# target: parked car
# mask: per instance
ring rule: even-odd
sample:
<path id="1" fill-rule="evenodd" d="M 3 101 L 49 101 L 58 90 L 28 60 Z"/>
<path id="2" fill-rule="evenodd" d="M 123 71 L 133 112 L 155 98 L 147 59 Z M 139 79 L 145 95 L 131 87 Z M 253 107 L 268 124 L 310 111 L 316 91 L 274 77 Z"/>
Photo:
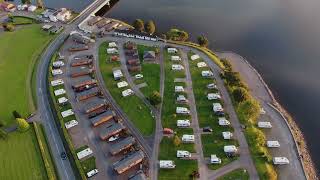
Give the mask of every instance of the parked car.
<path id="1" fill-rule="evenodd" d="M 218 111 L 214 113 L 218 116 L 225 116 L 225 113 L 222 111 Z"/>
<path id="2" fill-rule="evenodd" d="M 208 126 L 203 128 L 203 132 L 212 132 L 213 131 L 211 127 Z"/>
<path id="3" fill-rule="evenodd" d="M 63 160 L 66 160 L 67 158 L 67 156 L 65 152 L 61 152 L 61 154 L 60 155 Z"/>
<path id="4" fill-rule="evenodd" d="M 139 79 L 143 78 L 143 75 L 142 74 L 138 74 L 134 76 L 136 77 L 134 78 Z"/>

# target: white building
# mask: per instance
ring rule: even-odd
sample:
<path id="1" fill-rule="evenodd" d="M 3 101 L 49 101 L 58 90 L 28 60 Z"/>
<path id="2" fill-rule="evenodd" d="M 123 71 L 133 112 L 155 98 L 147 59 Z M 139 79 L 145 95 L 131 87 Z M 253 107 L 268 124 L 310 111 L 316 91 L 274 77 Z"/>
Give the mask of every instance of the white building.
<path id="1" fill-rule="evenodd" d="M 177 120 L 177 127 L 190 127 L 190 124 L 191 126 L 190 120 Z"/>
<path id="2" fill-rule="evenodd" d="M 123 75 L 120 69 L 115 70 L 113 71 L 113 75 L 115 80 L 119 80 L 122 76 L 123 78 Z"/>
<path id="3" fill-rule="evenodd" d="M 78 121 L 74 120 L 72 120 L 70 121 L 65 123 L 66 130 L 67 129 L 69 129 L 73 127 L 78 125 Z"/>
<path id="4" fill-rule="evenodd" d="M 226 118 L 224 117 L 219 117 L 218 120 L 219 125 L 222 126 L 226 126 L 230 125 L 230 121 L 226 120 Z"/>
<path id="5" fill-rule="evenodd" d="M 60 69 L 52 69 L 52 75 L 55 76 L 63 74 L 63 71 Z"/>
<path id="6" fill-rule="evenodd" d="M 219 103 L 213 103 L 213 111 L 216 112 L 223 111 L 222 105 Z"/>
<path id="7" fill-rule="evenodd" d="M 178 114 L 182 114 L 186 115 L 190 114 L 190 110 L 189 112 L 188 108 L 182 107 L 177 107 L 176 110 L 177 115 Z"/>
<path id="8" fill-rule="evenodd" d="M 285 157 L 274 157 L 273 160 L 273 164 L 276 165 L 284 165 L 289 164 L 289 160 Z"/>
<path id="9" fill-rule="evenodd" d="M 171 56 L 171 60 L 174 61 L 181 61 L 181 57 L 177 56 Z"/>
<path id="10" fill-rule="evenodd" d="M 267 141 L 267 147 L 272 148 L 276 148 L 280 147 L 280 143 L 277 141 Z"/>
<path id="11" fill-rule="evenodd" d="M 63 89 L 57 89 L 59 90 L 55 90 L 54 93 L 55 96 L 58 96 L 66 93 L 67 92 Z"/>
<path id="12" fill-rule="evenodd" d="M 108 45 L 109 48 L 116 48 L 117 46 L 118 45 L 114 42 L 110 42 Z"/>
<path id="13" fill-rule="evenodd" d="M 195 54 L 190 57 L 192 61 L 193 59 L 193 61 L 199 59 L 201 57 L 197 54 Z"/>
<path id="14" fill-rule="evenodd" d="M 119 51 L 115 48 L 107 48 L 107 53 L 110 54 L 117 54 L 118 52 Z"/>
<path id="15" fill-rule="evenodd" d="M 69 101 L 68 100 L 66 97 L 60 97 L 62 98 L 58 98 L 58 102 L 59 104 L 63 104 Z"/>
<path id="16" fill-rule="evenodd" d="M 175 48 L 168 48 L 167 51 L 169 53 L 177 53 L 179 51 Z"/>
<path id="17" fill-rule="evenodd" d="M 191 153 L 187 151 L 181 150 L 177 150 L 177 158 L 190 158 L 191 157 Z"/>
<path id="18" fill-rule="evenodd" d="M 63 85 L 64 83 L 64 81 L 62 79 L 59 79 L 51 81 L 51 86 L 52 86 L 55 87 L 53 86 Z"/>
<path id="19" fill-rule="evenodd" d="M 57 14 L 56 17 L 57 19 L 63 22 L 65 22 L 71 19 L 72 15 L 71 11 L 70 11 L 65 8 L 61 8 Z"/>
<path id="20" fill-rule="evenodd" d="M 213 76 L 213 72 L 208 70 L 209 71 L 202 71 L 201 73 L 202 77 L 209 77 Z"/>
<path id="21" fill-rule="evenodd" d="M 198 68 L 207 67 L 207 64 L 204 62 L 198 62 L 197 65 Z"/>
<path id="22" fill-rule="evenodd" d="M 77 156 L 79 160 L 80 160 L 94 153 L 93 152 L 90 148 L 89 148 L 87 148 L 77 153 Z"/>
<path id="23" fill-rule="evenodd" d="M 175 163 L 173 162 L 175 161 L 169 160 L 160 160 L 159 162 L 160 168 L 165 169 L 172 169 L 176 167 Z"/>
<path id="24" fill-rule="evenodd" d="M 261 121 L 259 122 L 258 123 L 258 127 L 261 128 L 272 128 L 272 126 L 270 122 Z"/>
<path id="25" fill-rule="evenodd" d="M 37 8 L 36 6 L 32 5 L 31 4 L 28 8 L 29 13 L 30 12 L 34 12 Z"/>
<path id="26" fill-rule="evenodd" d="M 175 92 L 184 92 L 184 87 L 182 86 L 175 86 Z"/>
<path id="27" fill-rule="evenodd" d="M 17 6 L 17 10 L 21 11 L 26 10 L 28 9 L 28 5 L 25 4 L 21 4 Z"/>
<path id="28" fill-rule="evenodd" d="M 217 86 L 213 83 L 209 84 L 207 86 L 208 89 L 217 89 Z"/>
<path id="29" fill-rule="evenodd" d="M 74 115 L 74 113 L 72 109 L 68 109 L 68 110 L 61 112 L 62 117 L 64 118 L 69 116 Z"/>
<path id="30" fill-rule="evenodd" d="M 217 93 L 209 93 L 207 96 L 208 100 L 216 100 L 221 99 L 221 96 Z"/>
<path id="31" fill-rule="evenodd" d="M 53 66 L 54 68 L 58 68 L 64 66 L 64 62 L 62 61 L 55 61 L 54 63 L 53 61 Z"/>
<path id="32" fill-rule="evenodd" d="M 57 22 L 58 20 L 55 14 L 56 13 L 53 13 L 49 15 L 49 20 L 53 22 Z"/>
<path id="33" fill-rule="evenodd" d="M 233 133 L 232 133 L 228 131 L 224 132 L 222 132 L 222 135 L 225 140 L 229 140 L 233 137 Z"/>
<path id="34" fill-rule="evenodd" d="M 236 146 L 232 145 L 226 145 L 228 146 L 224 146 L 224 152 L 227 153 L 236 153 L 238 149 L 237 148 Z"/>
<path id="35" fill-rule="evenodd" d="M 182 65 L 178 64 L 172 64 L 172 70 L 181 71 L 179 70 L 184 70 L 184 67 Z"/>
<path id="36" fill-rule="evenodd" d="M 126 81 L 122 81 L 118 83 L 117 82 L 117 87 L 120 88 L 128 86 L 128 83 Z"/>
<path id="37" fill-rule="evenodd" d="M 130 95 L 134 94 L 134 91 L 130 89 L 125 89 L 127 90 L 122 91 L 122 96 L 125 97 L 130 96 Z"/>
<path id="38" fill-rule="evenodd" d="M 210 163 L 213 164 L 221 164 L 221 159 L 219 158 L 214 154 L 213 153 L 210 157 Z"/>
<path id="39" fill-rule="evenodd" d="M 182 137 L 182 142 L 187 143 L 193 143 L 194 141 L 194 135 L 192 135 L 184 134 Z"/>

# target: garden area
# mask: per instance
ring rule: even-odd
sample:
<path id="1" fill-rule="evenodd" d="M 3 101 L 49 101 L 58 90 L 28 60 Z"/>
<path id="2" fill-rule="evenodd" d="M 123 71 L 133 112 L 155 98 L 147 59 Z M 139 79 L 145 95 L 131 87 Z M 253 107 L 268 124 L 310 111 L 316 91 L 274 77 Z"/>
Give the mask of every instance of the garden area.
<path id="1" fill-rule="evenodd" d="M 140 131 L 143 135 L 148 136 L 152 134 L 154 130 L 155 126 L 155 121 L 150 112 L 150 110 L 144 103 L 141 99 L 134 95 L 123 97 L 121 93 L 123 91 L 129 87 L 125 87 L 118 89 L 117 87 L 117 83 L 123 80 L 127 81 L 125 77 L 122 77 L 121 80 L 117 81 L 114 80 L 112 72 L 113 68 L 117 68 L 121 66 L 120 62 L 114 61 L 110 61 L 110 55 L 107 54 L 106 50 L 108 46 L 108 42 L 105 42 L 100 45 L 99 52 L 99 64 L 100 68 L 106 87 L 110 93 L 117 103 L 126 114 L 133 123 Z"/>

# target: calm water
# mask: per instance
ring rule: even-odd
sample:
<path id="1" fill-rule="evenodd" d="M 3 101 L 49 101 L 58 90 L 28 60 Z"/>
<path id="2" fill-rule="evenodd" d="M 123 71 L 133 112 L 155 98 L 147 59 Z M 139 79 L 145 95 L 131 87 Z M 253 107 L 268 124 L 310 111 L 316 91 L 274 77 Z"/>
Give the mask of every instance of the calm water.
<path id="1" fill-rule="evenodd" d="M 193 38 L 203 33 L 210 39 L 211 48 L 236 52 L 249 60 L 258 70 L 262 75 L 282 104 L 293 116 L 306 136 L 312 155 L 319 170 L 320 164 L 320 122 L 319 114 L 320 110 L 320 21 L 319 0 L 225 0 L 121 0 L 108 12 L 107 16 L 120 19 L 129 22 L 133 22 L 135 18 L 141 18 L 145 20 L 153 19 L 156 23 L 157 29 L 164 32 L 172 27 L 180 28 L 189 32 Z M 84 8 L 79 3 L 86 4 L 86 0 L 80 1 L 76 0 L 52 1 L 53 4 L 60 3 L 70 4 L 78 9 Z"/>

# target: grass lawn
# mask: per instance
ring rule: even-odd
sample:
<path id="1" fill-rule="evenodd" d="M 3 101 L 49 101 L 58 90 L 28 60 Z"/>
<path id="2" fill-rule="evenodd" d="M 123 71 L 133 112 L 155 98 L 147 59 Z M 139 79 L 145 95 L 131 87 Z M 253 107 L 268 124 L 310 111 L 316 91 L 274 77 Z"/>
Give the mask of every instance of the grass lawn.
<path id="1" fill-rule="evenodd" d="M 154 91 L 158 91 L 159 93 L 160 87 L 160 65 L 158 64 L 144 63 L 143 62 L 142 67 L 143 80 L 146 82 L 147 86 L 140 89 L 143 94 L 147 97 Z"/>
<path id="2" fill-rule="evenodd" d="M 31 24 L 35 21 L 31 18 L 29 18 L 21 16 L 12 16 L 12 23 L 15 25 L 30 24 Z"/>
<path id="3" fill-rule="evenodd" d="M 193 90 L 196 102 L 198 118 L 200 128 L 207 126 L 210 126 L 213 130 L 212 134 L 206 134 L 201 136 L 204 154 L 205 157 L 210 157 L 211 154 L 215 154 L 222 159 L 222 163 L 219 165 L 209 165 L 209 168 L 216 169 L 236 159 L 237 158 L 228 158 L 223 151 L 223 147 L 226 145 L 236 145 L 238 144 L 236 140 L 224 140 L 222 136 L 222 131 L 228 131 L 233 132 L 233 127 L 223 127 L 218 125 L 218 117 L 212 113 L 212 102 L 220 102 L 223 106 L 223 102 L 219 100 L 207 100 L 207 93 L 215 93 L 219 91 L 215 89 L 207 89 L 207 84 L 214 83 L 216 80 L 209 78 L 203 78 L 201 75 L 201 71 L 206 70 L 211 70 L 208 68 L 198 68 L 197 63 L 203 61 L 200 59 L 193 61 L 190 60 L 189 63 L 192 79 L 193 85 Z M 192 54 L 188 53 L 189 60 Z"/>
<path id="4" fill-rule="evenodd" d="M 115 81 L 113 77 L 112 70 L 114 68 L 120 67 L 120 62 L 109 62 L 111 61 L 106 62 L 107 58 L 109 61 L 109 56 L 106 52 L 106 49 L 108 45 L 106 42 L 100 46 L 99 51 L 99 64 L 102 75 L 106 86 L 111 94 L 122 110 L 126 113 L 129 118 L 140 131 L 144 135 L 150 135 L 153 133 L 155 126 L 155 121 L 150 112 L 150 110 L 144 103 L 141 99 L 134 95 L 127 97 L 122 97 L 121 92 L 130 87 L 126 87 L 118 89 L 116 84 L 120 81 Z M 122 80 L 126 80 L 124 77 Z"/>
<path id="5" fill-rule="evenodd" d="M 33 110 L 29 91 L 31 90 L 28 78 L 31 74 L 35 61 L 48 41 L 50 41 L 53 36 L 49 35 L 41 30 L 40 25 L 31 25 L 13 32 L 5 32 L 0 35 L 0 82 L 6 84 L 6 88 L 0 88 L 0 116 L 6 125 L 13 122 L 13 118 L 11 114 L 13 110 L 17 110 L 22 116 L 26 116 Z"/>
<path id="6" fill-rule="evenodd" d="M 237 169 L 217 179 L 220 180 L 249 180 L 249 176 L 248 172 L 244 169 Z"/>
<path id="7" fill-rule="evenodd" d="M 40 151 L 34 130 L 32 125 L 31 127 L 27 132 L 23 133 L 14 132 L 9 134 L 9 137 L 7 141 L 0 140 L 0 152 L 1 156 L 0 167 L 0 179 L 30 180 L 43 179 L 47 179 L 47 176 L 43 161 L 40 155 Z"/>
<path id="8" fill-rule="evenodd" d="M 93 156 L 89 158 L 82 161 L 81 162 L 82 167 L 85 173 L 86 173 L 94 169 L 96 169 L 96 161 L 95 163 L 96 158 Z"/>

